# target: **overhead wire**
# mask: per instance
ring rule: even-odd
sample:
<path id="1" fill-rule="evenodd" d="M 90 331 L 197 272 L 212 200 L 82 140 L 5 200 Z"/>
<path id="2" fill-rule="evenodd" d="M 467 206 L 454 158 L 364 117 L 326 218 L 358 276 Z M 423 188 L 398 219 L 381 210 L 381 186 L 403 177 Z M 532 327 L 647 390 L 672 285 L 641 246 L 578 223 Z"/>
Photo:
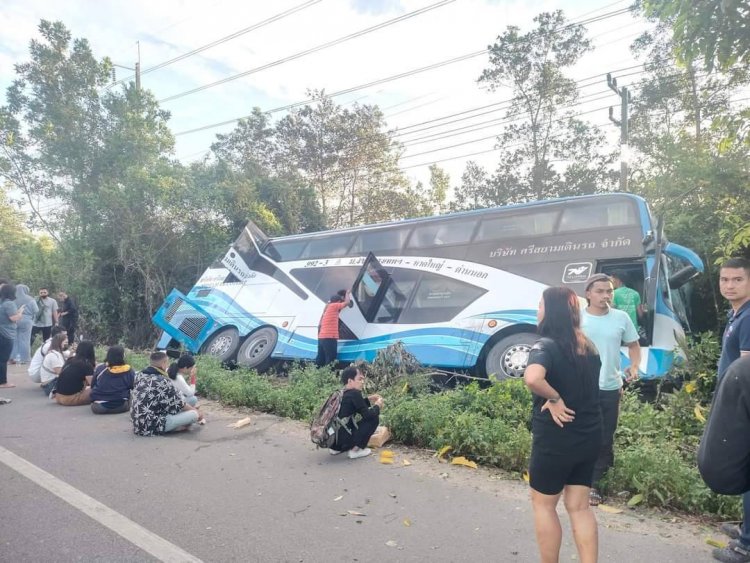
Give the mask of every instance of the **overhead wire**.
<path id="1" fill-rule="evenodd" d="M 488 53 L 488 48 L 469 53 L 398 74 L 327 94 L 326 98 L 332 98 L 365 88 L 414 75 L 482 55 Z M 585 25 L 625 14 L 630 12 L 630 7 L 599 15 L 594 18 L 571 22 L 560 28 L 558 32 L 574 26 Z M 175 133 L 175 136 L 186 135 L 235 123 L 252 115 L 253 114 L 243 116 L 182 131 Z M 262 112 L 268 114 L 284 111 L 310 103 L 313 99 L 308 99 Z M 200 87 L 180 94 L 185 95 L 199 91 L 205 87 Z M 266 66 L 246 72 L 256 72 L 268 67 Z M 240 75 L 234 75 L 228 79 L 240 78 Z M 207 86 L 216 85 L 223 81 L 218 81 Z M 160 101 L 166 101 L 174 98 L 168 98 Z"/>
<path id="2" fill-rule="evenodd" d="M 456 0 L 442 0 L 438 2 L 369 27 L 288 56 L 228 77 L 185 91 L 160 99 L 158 103 L 164 103 L 215 87 L 244 77 L 303 57 L 387 27 L 415 17 L 454 2 Z"/>

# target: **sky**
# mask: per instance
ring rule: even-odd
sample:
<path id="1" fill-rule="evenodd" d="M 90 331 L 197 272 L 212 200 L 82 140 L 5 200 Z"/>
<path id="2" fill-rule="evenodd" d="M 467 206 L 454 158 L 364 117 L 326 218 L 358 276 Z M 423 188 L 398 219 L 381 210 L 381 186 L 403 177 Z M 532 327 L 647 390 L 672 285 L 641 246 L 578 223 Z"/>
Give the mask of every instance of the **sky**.
<path id="1" fill-rule="evenodd" d="M 4 0 L 0 9 L 0 84 L 3 93 L 13 78 L 13 65 L 28 60 L 29 40 L 39 37 L 37 27 L 41 19 L 61 20 L 76 37 L 88 38 L 96 58 L 110 57 L 115 64 L 132 68 L 141 53 L 142 87 L 153 91 L 163 108 L 171 112 L 170 126 L 176 135 L 175 156 L 184 162 L 203 158 L 217 133 L 231 132 L 232 123 L 191 131 L 246 116 L 257 106 L 264 112 L 307 100 L 307 90 L 320 89 L 334 93 L 481 51 L 493 42 L 511 24 L 525 32 L 533 28 L 533 17 L 541 12 L 562 9 L 570 20 L 581 21 L 629 7 L 631 0 L 282 0 L 268 1 L 208 0 L 69 0 L 53 3 L 48 0 Z M 341 105 L 376 104 L 383 110 L 388 126 L 406 147 L 399 165 L 413 182 L 429 178 L 428 166 L 435 162 L 451 174 L 451 184 L 456 185 L 469 159 L 493 170 L 497 157 L 493 150 L 503 125 L 489 121 L 504 117 L 503 106 L 475 109 L 508 99 L 510 90 L 490 91 L 476 82 L 489 60 L 486 53 L 395 80 L 386 81 L 333 98 Z M 619 97 L 606 87 L 605 74 L 612 71 L 622 86 L 632 86 L 637 96 L 638 69 L 628 46 L 649 25 L 629 14 L 619 14 L 585 25 L 596 48 L 567 73 L 572 78 L 582 80 L 581 118 L 604 127 L 614 148 L 619 132 L 607 118 L 607 105 L 619 106 Z M 295 55 L 420 10 L 417 14 L 303 56 Z M 214 42 L 219 44 L 155 70 L 149 68 Z M 241 73 L 246 75 L 197 92 L 187 92 Z M 129 78 L 133 72 L 117 67 L 117 79 Z M 284 116 L 284 110 L 271 113 L 274 120 Z"/>

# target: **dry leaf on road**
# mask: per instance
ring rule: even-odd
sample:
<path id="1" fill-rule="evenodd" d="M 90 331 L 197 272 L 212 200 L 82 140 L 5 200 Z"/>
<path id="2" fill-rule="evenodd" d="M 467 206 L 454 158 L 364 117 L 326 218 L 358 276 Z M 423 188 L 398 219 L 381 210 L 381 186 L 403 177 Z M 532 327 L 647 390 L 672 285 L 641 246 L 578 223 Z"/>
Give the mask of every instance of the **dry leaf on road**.
<path id="1" fill-rule="evenodd" d="M 623 512 L 623 510 L 622 509 L 611 506 L 605 504 L 601 504 L 597 506 L 601 510 L 608 513 L 614 514 L 618 514 Z"/>
<path id="2" fill-rule="evenodd" d="M 451 465 L 458 465 L 468 467 L 473 469 L 477 469 L 477 464 L 474 462 L 469 460 L 462 456 L 457 456 L 459 457 L 454 457 L 451 461 Z"/>

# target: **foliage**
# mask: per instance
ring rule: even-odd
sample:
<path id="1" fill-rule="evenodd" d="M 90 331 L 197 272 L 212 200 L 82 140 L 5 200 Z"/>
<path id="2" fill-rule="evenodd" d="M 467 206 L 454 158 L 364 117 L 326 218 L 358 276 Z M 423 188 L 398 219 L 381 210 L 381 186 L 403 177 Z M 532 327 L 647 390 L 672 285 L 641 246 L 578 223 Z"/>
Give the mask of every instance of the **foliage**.
<path id="1" fill-rule="evenodd" d="M 680 347 L 687 359 L 683 364 L 673 366 L 668 376 L 684 383 L 684 387 L 694 398 L 698 402 L 705 405 L 711 402 L 716 382 L 718 361 L 720 354 L 720 341 L 716 334 L 711 332 L 705 332 L 699 334 L 689 341 L 686 340 L 680 343 Z"/>
<path id="2" fill-rule="evenodd" d="M 457 191 L 457 201 L 468 207 L 476 207 L 479 202 L 495 205 L 568 195 L 592 193 L 608 188 L 614 177 L 610 169 L 614 154 L 602 154 L 603 135 L 597 128 L 578 119 L 564 107 L 576 104 L 578 93 L 575 81 L 565 76 L 564 71 L 578 62 L 584 54 L 592 49 L 591 41 L 585 37 L 585 29 L 579 25 L 569 24 L 561 11 L 535 16 L 536 29 L 523 34 L 517 26 L 509 26 L 490 48 L 490 65 L 479 78 L 479 82 L 486 84 L 493 90 L 510 86 L 514 94 L 506 116 L 508 123 L 498 139 L 500 157 L 497 169 L 491 180 L 485 182 L 484 174 L 473 165 L 467 168 L 461 187 Z M 568 163 L 561 169 L 555 162 Z"/>
<path id="3" fill-rule="evenodd" d="M 747 3 L 739 0 L 643 0 L 646 15 L 658 17 L 672 27 L 678 54 L 682 61 L 692 61 L 702 56 L 706 68 L 711 70 L 715 67 L 726 69 L 737 63 L 746 65 L 750 60 L 750 37 L 747 32 L 747 23 L 750 16 L 750 8 Z"/>

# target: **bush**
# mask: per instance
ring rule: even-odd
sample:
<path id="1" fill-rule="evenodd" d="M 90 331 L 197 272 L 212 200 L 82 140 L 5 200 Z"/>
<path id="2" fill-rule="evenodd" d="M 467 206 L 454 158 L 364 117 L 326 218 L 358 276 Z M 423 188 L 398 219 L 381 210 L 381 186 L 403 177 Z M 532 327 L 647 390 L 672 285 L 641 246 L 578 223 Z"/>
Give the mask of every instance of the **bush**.
<path id="1" fill-rule="evenodd" d="M 615 464 L 604 482 L 605 491 L 613 493 L 641 494 L 646 504 L 732 519 L 740 517 L 739 498 L 715 495 L 704 486 L 696 467 L 696 452 L 707 412 L 702 393 L 710 387 L 709 365 L 715 365 L 715 339 L 703 334 L 689 353 L 690 367 L 679 367 L 680 378 L 695 385 L 685 385 L 671 394 L 660 394 L 654 403 L 644 403 L 634 391 L 625 392 L 622 400 L 618 430 L 615 439 Z M 438 393 L 429 391 L 429 378 L 420 370 L 400 370 L 391 377 L 385 372 L 389 369 L 382 361 L 376 369 L 380 376 L 368 380 L 366 393 L 379 392 L 387 402 L 381 422 L 390 427 L 395 440 L 405 444 L 434 449 L 451 446 L 453 455 L 462 455 L 479 462 L 512 471 L 521 471 L 527 467 L 532 438 L 530 430 L 531 396 L 522 381 L 513 380 L 482 386 L 476 382 Z M 300 365 L 293 366 L 285 379 L 240 369 L 227 371 L 211 358 L 199 357 L 198 393 L 227 403 L 307 421 L 315 415 L 330 393 L 342 385 L 331 369 Z"/>

